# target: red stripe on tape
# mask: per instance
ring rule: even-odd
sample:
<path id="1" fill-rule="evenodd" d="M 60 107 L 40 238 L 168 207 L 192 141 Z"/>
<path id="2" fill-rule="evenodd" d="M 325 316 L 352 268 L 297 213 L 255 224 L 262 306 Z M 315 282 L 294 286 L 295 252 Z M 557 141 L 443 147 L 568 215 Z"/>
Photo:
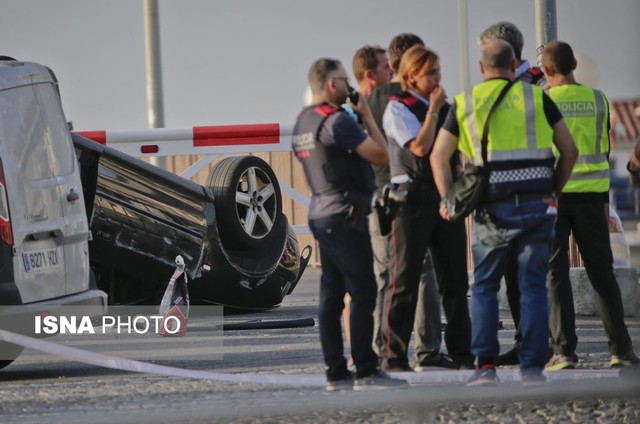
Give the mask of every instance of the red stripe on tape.
<path id="1" fill-rule="evenodd" d="M 193 127 L 193 147 L 215 146 L 236 145 L 267 144 L 279 144 L 280 132 L 279 124 L 253 124 L 249 125 L 209 126 Z"/>
<path id="2" fill-rule="evenodd" d="M 106 145 L 106 131 L 79 131 L 74 133 L 97 142 L 101 144 Z"/>

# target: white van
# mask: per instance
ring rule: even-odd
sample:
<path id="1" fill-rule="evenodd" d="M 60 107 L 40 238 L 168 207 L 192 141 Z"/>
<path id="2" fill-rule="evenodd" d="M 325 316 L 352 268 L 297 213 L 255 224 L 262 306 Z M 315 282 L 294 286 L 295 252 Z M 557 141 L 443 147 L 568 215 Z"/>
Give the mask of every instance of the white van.
<path id="1" fill-rule="evenodd" d="M 21 62 L 2 57 L 0 61 L 0 322 L 12 322 L 6 315 L 14 315 L 15 311 L 44 314 L 53 309 L 70 305 L 95 306 L 95 314 L 106 313 L 107 296 L 90 282 L 89 253 L 88 249 L 89 231 L 78 165 L 54 75 L 48 68 L 34 63 Z M 6 343 L 0 343 L 0 368 L 11 362 L 22 349 Z"/>

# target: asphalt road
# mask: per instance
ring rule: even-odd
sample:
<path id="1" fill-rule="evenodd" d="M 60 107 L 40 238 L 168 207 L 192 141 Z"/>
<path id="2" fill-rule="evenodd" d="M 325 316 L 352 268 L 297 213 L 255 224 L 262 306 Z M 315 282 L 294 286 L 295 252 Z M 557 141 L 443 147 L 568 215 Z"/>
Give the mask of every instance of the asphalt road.
<path id="1" fill-rule="evenodd" d="M 46 340 L 62 346 L 180 369 L 183 375 L 191 373 L 194 378 L 151 373 L 137 373 L 100 367 L 52 355 L 53 349 L 41 352 L 28 349 L 15 363 L 0 372 L 0 423 L 197 423 L 220 422 L 246 423 L 279 422 L 309 423 L 506 422 L 640 422 L 640 378 L 617 378 L 607 369 L 608 358 L 606 339 L 598 317 L 581 317 L 577 320 L 580 362 L 577 372 L 554 373 L 546 385 L 524 388 L 517 380 L 517 371 L 512 367 L 498 370 L 504 382 L 495 389 L 471 389 L 463 386 L 469 371 L 437 371 L 400 375 L 413 381 L 411 387 L 391 391 L 326 393 L 323 389 L 323 369 L 317 326 L 273 329 L 222 330 L 218 316 L 191 316 L 186 337 L 165 338 L 152 334 L 131 336 L 111 333 L 100 335 L 56 336 Z M 225 315 L 225 323 L 245 323 L 257 320 L 270 321 L 317 318 L 319 270 L 309 269 L 292 295 L 287 297 L 280 308 L 261 313 Z M 501 344 L 506 351 L 510 346 L 514 331 L 507 312 L 502 313 L 505 329 L 500 332 Z M 628 324 L 635 344 L 640 346 L 640 318 L 628 318 Z M 268 378 L 276 384 L 263 384 Z"/>

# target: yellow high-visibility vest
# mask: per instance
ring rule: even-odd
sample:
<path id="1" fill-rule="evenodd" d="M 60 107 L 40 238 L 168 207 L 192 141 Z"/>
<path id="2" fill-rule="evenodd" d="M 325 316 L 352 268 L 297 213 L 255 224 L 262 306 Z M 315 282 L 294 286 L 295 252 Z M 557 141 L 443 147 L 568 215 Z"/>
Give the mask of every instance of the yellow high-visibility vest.
<path id="1" fill-rule="evenodd" d="M 516 81 L 512 86 L 491 118 L 488 140 L 488 161 L 495 161 L 530 159 L 545 159 L 553 156 L 552 148 L 553 128 L 549 125 L 543 110 L 543 90 L 536 86 Z M 459 125 L 459 148 L 472 162 L 481 164 L 481 139 L 488 112 L 507 81 L 503 79 L 491 79 L 483 82 L 473 87 L 471 92 L 460 93 L 455 97 L 457 118 Z"/>
<path id="2" fill-rule="evenodd" d="M 558 106 L 571 133 L 578 149 L 579 155 L 573 169 L 571 177 L 563 189 L 563 193 L 597 193 L 608 192 L 610 185 L 610 169 L 608 157 L 610 149 L 610 142 L 608 129 L 609 105 L 605 95 L 601 91 L 577 84 L 567 84 L 553 87 L 548 91 L 549 95 Z"/>
<path id="3" fill-rule="evenodd" d="M 540 87 L 520 82 L 515 82 L 491 116 L 488 136 L 487 157 L 491 170 L 489 182 L 489 201 L 515 193 L 551 193 L 553 189 L 554 156 L 552 151 L 553 139 L 553 130 L 544 112 L 543 98 L 544 92 Z M 459 135 L 458 148 L 473 164 L 482 165 L 481 148 L 481 139 L 488 114 L 499 94 L 508 81 L 504 79 L 491 79 L 474 86 L 470 92 L 461 93 L 455 97 L 456 107 L 456 116 L 459 126 Z"/>

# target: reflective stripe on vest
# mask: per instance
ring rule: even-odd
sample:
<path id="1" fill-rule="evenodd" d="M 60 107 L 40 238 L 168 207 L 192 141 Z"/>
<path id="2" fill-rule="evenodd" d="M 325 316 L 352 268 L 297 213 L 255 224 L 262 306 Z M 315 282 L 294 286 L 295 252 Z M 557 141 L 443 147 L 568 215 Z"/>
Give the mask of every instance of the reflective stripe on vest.
<path id="1" fill-rule="evenodd" d="M 494 144 L 493 140 L 500 132 L 500 128 L 496 128 L 495 114 L 492 120 L 489 136 L 488 153 L 488 161 L 495 161 L 537 159 L 547 159 L 554 156 L 550 149 L 553 135 L 553 130 L 548 124 L 542 110 L 542 97 L 539 102 L 540 118 L 536 112 L 537 107 L 533 92 L 534 86 L 524 83 L 516 83 L 510 91 L 521 91 L 524 103 L 521 107 L 525 115 L 524 120 L 525 128 L 521 130 L 521 135 L 516 137 L 526 140 L 526 145 L 515 145 L 503 139 Z M 474 87 L 473 94 L 468 92 L 455 97 L 457 106 L 462 95 L 464 99 L 464 114 L 465 118 L 463 123 L 458 119 L 459 124 L 466 124 L 471 139 L 472 149 L 461 149 L 467 156 L 472 158 L 473 163 L 481 164 L 481 138 L 487 113 L 506 81 L 502 80 L 491 80 L 479 85 L 492 83 L 493 88 L 486 91 L 491 95 L 481 98 L 477 97 L 481 94 Z M 505 105 L 500 105 L 494 113 L 499 114 L 501 109 L 512 109 L 516 105 L 513 103 L 520 101 L 519 94 L 509 92 L 502 102 L 510 102 Z M 483 112 L 479 113 L 473 105 L 482 101 Z M 538 134 L 541 126 L 543 128 L 544 134 Z M 503 82 L 496 87 L 495 81 Z M 479 128 L 479 123 L 482 119 L 483 126 Z M 505 143 L 499 147 L 494 145 Z M 471 96 L 476 95 L 475 101 Z M 461 126 L 461 135 L 464 133 Z M 461 136 L 460 142 L 464 143 Z"/>
<path id="2" fill-rule="evenodd" d="M 516 193 L 532 193 L 543 192 L 550 193 L 553 189 L 553 168 L 554 158 L 552 149 L 553 129 L 548 122 L 544 110 L 543 100 L 544 92 L 540 87 L 516 81 L 492 115 L 488 138 L 487 155 L 491 170 L 487 200 L 497 200 L 501 197 Z M 458 147 L 474 164 L 481 164 L 481 138 L 488 113 L 506 82 L 503 78 L 486 81 L 475 86 L 470 93 L 462 93 L 456 96 L 456 115 L 459 125 L 460 133 Z"/>
<path id="3" fill-rule="evenodd" d="M 610 170 L 608 158 L 610 144 L 608 129 L 606 125 L 609 113 L 608 103 L 604 94 L 600 91 L 576 84 L 568 84 L 554 87 L 549 90 L 549 96 L 556 102 L 575 141 L 579 154 L 571 175 L 570 179 L 562 190 L 566 193 L 579 193 L 592 192 L 596 193 L 607 192 L 610 186 Z"/>

